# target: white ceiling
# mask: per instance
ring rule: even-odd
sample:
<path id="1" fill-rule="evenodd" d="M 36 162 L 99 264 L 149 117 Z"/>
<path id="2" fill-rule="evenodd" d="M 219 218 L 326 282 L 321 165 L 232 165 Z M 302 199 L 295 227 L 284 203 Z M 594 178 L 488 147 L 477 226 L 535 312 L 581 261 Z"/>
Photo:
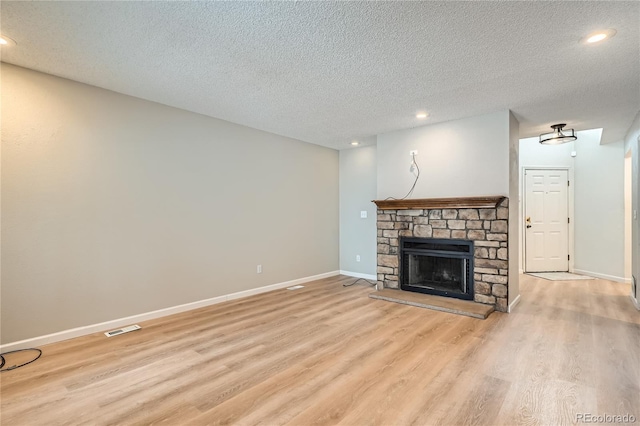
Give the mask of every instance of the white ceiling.
<path id="1" fill-rule="evenodd" d="M 372 144 L 376 134 L 511 108 L 519 120 L 521 138 L 549 131 L 549 125 L 562 121 L 579 130 L 604 127 L 603 142 L 622 140 L 640 106 L 640 3 L 636 2 L 138 2 L 15 2 L 1 1 L 1 32 L 16 40 L 19 45 L 2 49 L 2 61 L 340 150 L 354 140 Z M 614 27 L 618 35 L 602 44 L 586 46 L 578 41 L 589 32 Z M 427 110 L 431 116 L 425 121 L 414 118 L 417 110 Z"/>

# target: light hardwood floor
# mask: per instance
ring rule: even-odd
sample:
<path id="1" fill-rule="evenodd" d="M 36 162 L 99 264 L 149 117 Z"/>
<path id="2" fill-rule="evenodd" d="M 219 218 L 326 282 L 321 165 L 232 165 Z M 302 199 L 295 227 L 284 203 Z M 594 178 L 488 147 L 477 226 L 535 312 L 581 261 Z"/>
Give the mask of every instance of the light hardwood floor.
<path id="1" fill-rule="evenodd" d="M 521 279 L 522 301 L 511 314 L 493 313 L 486 321 L 367 298 L 372 289 L 362 286 L 342 287 L 356 279 L 342 276 L 307 284 L 303 290 L 280 290 L 143 323 L 143 330 L 111 338 L 96 334 L 42 347 L 43 357 L 32 365 L 0 374 L 1 425 L 109 424 L 244 424 L 458 425 L 555 425 L 576 423 L 578 413 L 605 414 L 633 414 L 640 424 L 640 314 L 629 302 L 629 286 L 601 280 L 583 281 L 548 281 L 527 276 Z"/>

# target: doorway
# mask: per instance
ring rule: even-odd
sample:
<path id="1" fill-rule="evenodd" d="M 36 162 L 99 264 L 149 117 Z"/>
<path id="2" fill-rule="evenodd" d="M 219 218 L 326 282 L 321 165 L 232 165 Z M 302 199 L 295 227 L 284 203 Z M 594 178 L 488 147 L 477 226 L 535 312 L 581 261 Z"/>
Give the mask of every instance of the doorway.
<path id="1" fill-rule="evenodd" d="M 525 272 L 569 272 L 569 203 L 568 193 L 569 181 L 567 169 L 524 169 L 524 227 L 523 232 L 525 243 L 525 261 L 524 268 Z"/>

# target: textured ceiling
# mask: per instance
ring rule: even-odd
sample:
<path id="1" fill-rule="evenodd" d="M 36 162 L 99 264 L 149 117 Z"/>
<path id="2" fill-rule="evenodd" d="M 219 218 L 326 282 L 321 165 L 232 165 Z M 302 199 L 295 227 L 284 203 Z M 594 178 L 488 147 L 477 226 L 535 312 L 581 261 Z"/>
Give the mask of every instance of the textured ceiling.
<path id="1" fill-rule="evenodd" d="M 371 144 L 376 134 L 511 108 L 519 120 L 521 138 L 549 131 L 548 125 L 564 121 L 577 130 L 604 127 L 603 142 L 620 141 L 640 108 L 640 2 L 148 2 L 1 2 L 1 31 L 18 42 L 17 46 L 2 49 L 2 61 L 294 138 L 338 149 L 347 147 L 353 139 Z M 602 44 L 587 46 L 578 42 L 586 34 L 602 28 L 615 28 L 618 35 Z M 414 113 L 422 109 L 430 113 L 428 120 L 417 120 Z"/>

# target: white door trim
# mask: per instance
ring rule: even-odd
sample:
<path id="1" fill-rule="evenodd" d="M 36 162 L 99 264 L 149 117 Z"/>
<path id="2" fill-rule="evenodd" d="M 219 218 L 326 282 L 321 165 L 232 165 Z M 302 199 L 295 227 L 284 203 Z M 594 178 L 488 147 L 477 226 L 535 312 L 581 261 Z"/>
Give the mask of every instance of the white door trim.
<path id="1" fill-rule="evenodd" d="M 570 183 L 568 190 L 568 213 L 570 221 L 568 228 L 568 252 L 570 257 L 569 262 L 569 272 L 574 272 L 574 229 L 575 223 L 574 216 L 574 193 L 575 183 L 573 167 L 560 167 L 538 166 L 521 166 L 520 193 L 521 204 L 520 215 L 520 233 L 521 263 L 524 271 L 526 268 L 525 219 L 526 205 L 526 183 L 524 178 L 526 171 L 530 170 L 534 171 L 545 170 L 566 170 Z"/>

